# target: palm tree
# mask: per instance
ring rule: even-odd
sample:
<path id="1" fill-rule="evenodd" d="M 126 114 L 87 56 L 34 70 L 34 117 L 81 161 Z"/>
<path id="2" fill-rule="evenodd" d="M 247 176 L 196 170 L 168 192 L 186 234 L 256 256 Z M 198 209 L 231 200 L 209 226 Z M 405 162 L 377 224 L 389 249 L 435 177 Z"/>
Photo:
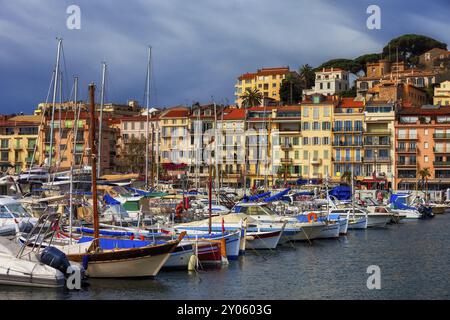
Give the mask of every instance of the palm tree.
<path id="1" fill-rule="evenodd" d="M 343 173 L 341 177 L 341 181 L 345 181 L 349 186 L 351 183 L 352 176 L 351 172 L 347 171 Z"/>
<path id="2" fill-rule="evenodd" d="M 242 104 L 245 108 L 252 107 L 260 105 L 263 97 L 261 92 L 256 88 L 252 89 L 251 88 L 247 88 L 245 92 L 241 97 L 243 101 L 242 100 Z"/>
<path id="3" fill-rule="evenodd" d="M 304 83 L 306 88 L 310 88 L 314 85 L 315 79 L 315 74 L 314 70 L 309 64 L 305 64 L 300 67 L 299 70 L 300 77 Z"/>
<path id="4" fill-rule="evenodd" d="M 420 177 L 422 182 L 422 186 L 425 187 L 425 200 L 427 200 L 428 190 L 428 177 L 432 176 L 431 175 L 429 168 L 423 168 L 418 172 L 418 176 Z"/>

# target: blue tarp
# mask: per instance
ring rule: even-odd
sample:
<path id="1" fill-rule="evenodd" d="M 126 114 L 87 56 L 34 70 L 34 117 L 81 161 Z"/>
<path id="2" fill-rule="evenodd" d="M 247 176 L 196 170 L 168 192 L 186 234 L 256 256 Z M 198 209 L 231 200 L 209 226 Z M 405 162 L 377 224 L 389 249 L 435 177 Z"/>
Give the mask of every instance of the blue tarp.
<path id="1" fill-rule="evenodd" d="M 262 199 L 266 202 L 270 202 L 279 200 L 288 193 L 291 189 L 292 188 L 287 188 L 287 189 L 274 195 L 270 197 L 269 197 Z"/>
<path id="2" fill-rule="evenodd" d="M 244 200 L 246 201 L 243 202 L 253 202 L 260 199 L 271 195 L 271 192 L 264 192 L 266 193 L 262 193 L 257 195 L 251 196 Z"/>
<path id="3" fill-rule="evenodd" d="M 329 195 L 332 196 L 336 197 L 339 200 L 350 200 L 351 198 L 351 188 L 350 186 L 346 186 L 342 185 L 334 188 L 329 191 Z"/>
<path id="4" fill-rule="evenodd" d="M 110 250 L 118 248 L 122 249 L 133 248 L 138 248 L 150 245 L 154 245 L 155 242 L 151 241 L 134 240 L 128 239 L 101 238 L 99 238 L 99 242 L 100 248 L 106 250 Z M 92 241 L 93 237 L 84 236 L 77 242 L 82 243 Z M 156 244 L 162 244 L 166 241 L 157 241 L 156 240 Z"/>
<path id="5" fill-rule="evenodd" d="M 105 194 L 103 198 L 103 200 L 107 203 L 105 204 L 114 205 L 118 205 L 122 204 L 120 202 L 116 200 L 108 194 Z"/>
<path id="6" fill-rule="evenodd" d="M 415 208 L 407 205 L 406 203 L 408 194 L 392 194 L 390 197 L 390 202 L 391 202 L 394 209 L 409 210 L 415 210 Z"/>

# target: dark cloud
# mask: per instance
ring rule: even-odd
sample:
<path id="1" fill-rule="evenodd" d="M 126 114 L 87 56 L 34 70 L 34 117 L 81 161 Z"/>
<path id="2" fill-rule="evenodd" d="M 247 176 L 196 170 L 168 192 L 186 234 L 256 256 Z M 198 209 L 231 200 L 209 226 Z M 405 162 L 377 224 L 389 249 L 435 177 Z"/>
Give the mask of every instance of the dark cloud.
<path id="1" fill-rule="evenodd" d="M 66 76 L 65 91 L 68 96 L 71 78 L 75 74 L 81 78 L 82 97 L 86 98 L 87 84 L 93 81 L 99 84 L 101 72 L 101 60 L 108 63 L 107 101 L 123 102 L 130 98 L 143 101 L 147 48 L 148 43 L 153 46 L 152 105 L 165 106 L 210 100 L 213 95 L 217 101 L 234 101 L 233 93 L 236 75 L 265 66 L 290 65 L 293 69 L 304 63 L 315 65 L 332 58 L 352 58 L 364 53 L 379 52 L 388 39 L 406 33 L 421 33 L 449 43 L 448 20 L 450 9 L 446 1 L 365 1 L 253 0 L 210 1 L 206 0 L 142 0 L 128 1 L 86 0 L 64 1 L 50 0 L 34 1 L 2 1 L 0 13 L 0 112 L 31 112 L 37 103 L 45 101 L 56 53 L 56 36 L 63 36 Z M 382 10 L 382 29 L 373 31 L 366 28 L 366 8 L 371 4 L 379 4 Z M 66 25 L 66 7 L 74 3 L 81 7 L 82 30 L 67 30 Z"/>

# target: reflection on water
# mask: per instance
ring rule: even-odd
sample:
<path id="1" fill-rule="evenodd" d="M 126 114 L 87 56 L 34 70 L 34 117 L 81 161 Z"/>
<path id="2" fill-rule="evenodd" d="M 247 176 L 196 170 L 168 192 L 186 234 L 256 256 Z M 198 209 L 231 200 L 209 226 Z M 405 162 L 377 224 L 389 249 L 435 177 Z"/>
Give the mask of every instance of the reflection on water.
<path id="1" fill-rule="evenodd" d="M 307 243 L 288 244 L 275 251 L 249 251 L 237 261 L 230 261 L 229 265 L 221 269 L 192 272 L 176 271 L 162 272 L 154 279 L 139 280 L 89 279 L 89 286 L 77 292 L 62 290 L 5 286 L 0 286 L 0 299 L 7 299 L 395 299 L 450 299 L 450 293 L 450 236 L 450 213 L 425 221 L 409 221 L 383 229 L 365 230 L 351 230 L 348 235 L 337 240 L 325 240 L 315 241 L 311 246 Z M 366 283 L 368 275 L 366 271 L 369 265 L 378 265 L 381 269 L 381 290 L 367 290 Z"/>

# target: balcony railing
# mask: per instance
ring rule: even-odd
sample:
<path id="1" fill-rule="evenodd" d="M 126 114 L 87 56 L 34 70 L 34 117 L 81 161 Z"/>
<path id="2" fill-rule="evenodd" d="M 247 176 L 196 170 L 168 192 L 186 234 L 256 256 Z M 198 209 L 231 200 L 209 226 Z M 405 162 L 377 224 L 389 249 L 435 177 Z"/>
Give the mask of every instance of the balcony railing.
<path id="1" fill-rule="evenodd" d="M 373 157 L 364 157 L 364 162 L 391 162 L 391 158 L 389 157 L 375 157 L 371 156 Z"/>
<path id="2" fill-rule="evenodd" d="M 399 140 L 417 140 L 418 138 L 418 136 L 416 135 L 398 135 L 397 138 Z"/>
<path id="3" fill-rule="evenodd" d="M 434 139 L 450 139 L 450 133 L 436 133 L 434 134 L 433 135 Z"/>
<path id="4" fill-rule="evenodd" d="M 450 167 L 450 161 L 434 161 L 433 163 L 435 167 Z"/>
<path id="5" fill-rule="evenodd" d="M 343 132 L 352 133 L 354 132 L 361 133 L 363 132 L 363 128 L 355 127 L 333 127 L 333 132 Z"/>
<path id="6" fill-rule="evenodd" d="M 447 153 L 450 154 L 450 150 L 445 150 L 438 148 L 434 147 L 433 149 L 434 153 L 447 154 Z"/>
<path id="7" fill-rule="evenodd" d="M 410 162 L 404 161 L 406 162 L 397 162 L 397 166 L 409 167 L 413 167 L 417 166 L 417 162 Z"/>
<path id="8" fill-rule="evenodd" d="M 396 152 L 399 153 L 416 153 L 418 152 L 418 148 L 417 147 L 415 148 L 396 148 Z"/>
<path id="9" fill-rule="evenodd" d="M 340 142 L 334 141 L 333 141 L 332 145 L 338 147 L 362 147 L 363 145 L 363 143 L 361 142 L 346 142 L 338 141 Z"/>

